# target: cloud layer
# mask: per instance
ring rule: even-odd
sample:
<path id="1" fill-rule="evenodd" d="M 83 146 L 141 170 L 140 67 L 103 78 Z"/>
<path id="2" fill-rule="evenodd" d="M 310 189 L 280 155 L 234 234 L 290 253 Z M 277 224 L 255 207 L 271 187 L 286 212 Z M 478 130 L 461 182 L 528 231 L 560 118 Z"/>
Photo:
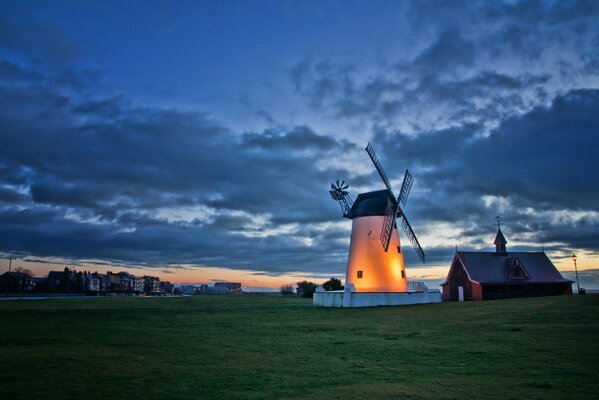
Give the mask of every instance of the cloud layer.
<path id="1" fill-rule="evenodd" d="M 278 72 L 288 80 L 275 82 L 290 100 L 274 109 L 251 104 L 265 129 L 233 129 L 226 119 L 214 117 L 209 104 L 202 107 L 159 106 L 148 104 L 108 83 L 105 72 L 82 61 L 83 46 L 54 23 L 25 23 L 22 18 L 0 18 L 0 127 L 0 253 L 41 258 L 53 257 L 165 268 L 184 265 L 248 269 L 272 275 L 294 272 L 319 275 L 343 273 L 351 223 L 341 218 L 339 208 L 327 195 L 328 184 L 339 177 L 348 180 L 352 194 L 382 187 L 363 149 L 371 139 L 395 187 L 407 166 L 417 180 L 406 211 L 432 265 L 448 264 L 455 244 L 463 248 L 488 247 L 493 237 L 494 215 L 502 215 L 510 243 L 520 249 L 537 249 L 542 243 L 558 257 L 573 250 L 594 256 L 599 249 L 598 162 L 595 151 L 599 146 L 599 27 L 597 2 L 452 3 L 452 7 L 420 1 L 400 7 L 414 43 L 400 52 L 388 50 L 379 61 L 365 62 L 361 55 L 292 55 L 293 66 Z M 356 127 L 363 135 L 329 129 L 335 124 Z M 407 250 L 407 262 L 415 266 L 417 257 Z M 323 115 L 322 120 L 311 120 L 313 114 Z"/>

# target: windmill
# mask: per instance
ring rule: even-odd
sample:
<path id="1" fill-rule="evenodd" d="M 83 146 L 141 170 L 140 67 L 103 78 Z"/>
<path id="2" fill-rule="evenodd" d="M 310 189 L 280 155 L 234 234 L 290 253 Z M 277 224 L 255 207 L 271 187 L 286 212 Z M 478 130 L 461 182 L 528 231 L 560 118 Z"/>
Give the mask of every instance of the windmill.
<path id="1" fill-rule="evenodd" d="M 393 193 L 389 180 L 371 144 L 369 142 L 366 150 L 386 188 L 382 190 L 359 194 L 354 202 L 347 189 L 350 187 L 343 181 L 338 180 L 332 184 L 329 192 L 332 198 L 340 203 L 344 217 L 352 219 L 352 229 L 346 276 L 346 285 L 353 285 L 358 292 L 407 292 L 407 282 L 403 257 L 399 235 L 396 231 L 397 226 L 396 222 L 397 218 L 401 218 L 401 226 L 420 259 L 424 264 L 425 255 L 402 208 L 405 205 L 414 180 L 407 169 L 397 198 Z"/>

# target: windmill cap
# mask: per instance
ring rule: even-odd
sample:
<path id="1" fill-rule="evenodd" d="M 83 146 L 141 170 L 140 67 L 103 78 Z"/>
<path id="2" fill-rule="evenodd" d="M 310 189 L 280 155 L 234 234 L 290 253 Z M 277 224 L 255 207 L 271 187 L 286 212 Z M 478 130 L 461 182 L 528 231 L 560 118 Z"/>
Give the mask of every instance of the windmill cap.
<path id="1" fill-rule="evenodd" d="M 388 190 L 380 190 L 378 191 L 368 192 L 359 194 L 347 216 L 350 219 L 367 216 L 384 216 L 386 210 L 388 199 Z"/>

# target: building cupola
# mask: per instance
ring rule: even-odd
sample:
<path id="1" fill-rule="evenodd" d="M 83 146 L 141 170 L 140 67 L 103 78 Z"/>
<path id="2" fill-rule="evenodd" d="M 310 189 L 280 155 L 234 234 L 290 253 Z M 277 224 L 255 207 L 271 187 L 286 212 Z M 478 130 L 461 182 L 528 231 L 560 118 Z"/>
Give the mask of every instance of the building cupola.
<path id="1" fill-rule="evenodd" d="M 497 217 L 496 216 L 497 220 L 498 229 L 496 237 L 494 241 L 497 253 L 502 253 L 507 254 L 506 246 L 507 242 L 500 228 L 500 224 L 499 217 Z"/>

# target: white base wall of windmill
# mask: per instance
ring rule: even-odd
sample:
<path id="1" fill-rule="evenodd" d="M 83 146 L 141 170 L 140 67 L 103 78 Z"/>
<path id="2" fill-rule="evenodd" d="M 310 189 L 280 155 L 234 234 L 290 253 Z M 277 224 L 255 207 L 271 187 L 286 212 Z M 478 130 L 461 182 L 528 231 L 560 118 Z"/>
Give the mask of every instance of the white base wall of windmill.
<path id="1" fill-rule="evenodd" d="M 356 292 L 407 292 L 407 280 L 401 245 L 397 229 L 393 229 L 388 250 L 386 253 L 381 242 L 381 232 L 385 216 L 364 216 L 352 219 L 352 227 L 345 283 L 354 285 Z"/>
<path id="2" fill-rule="evenodd" d="M 341 307 L 345 308 L 360 307 L 395 306 L 427 304 L 441 303 L 441 292 L 438 290 L 430 290 L 423 285 L 417 285 L 417 289 L 412 291 L 400 292 L 355 292 L 351 286 L 347 287 L 345 291 L 325 291 L 320 285 L 313 297 L 313 304 L 316 306 L 329 307 Z"/>

